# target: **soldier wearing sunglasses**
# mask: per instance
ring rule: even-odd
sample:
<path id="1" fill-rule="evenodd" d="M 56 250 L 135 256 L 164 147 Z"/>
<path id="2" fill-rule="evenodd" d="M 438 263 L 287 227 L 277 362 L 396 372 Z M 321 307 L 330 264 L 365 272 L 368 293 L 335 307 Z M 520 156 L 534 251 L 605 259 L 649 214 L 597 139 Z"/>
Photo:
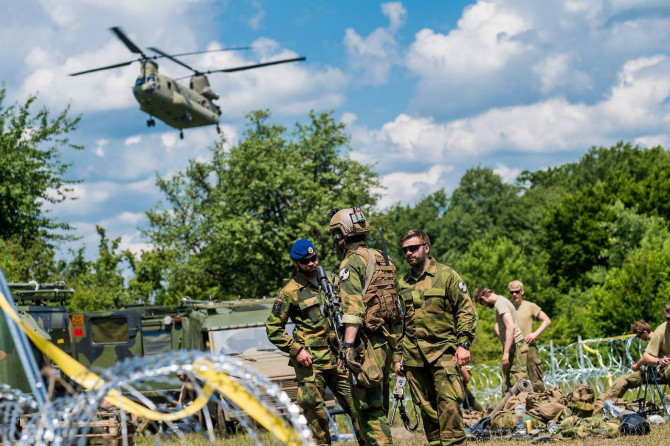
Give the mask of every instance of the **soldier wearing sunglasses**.
<path id="1" fill-rule="evenodd" d="M 470 295 L 465 284 L 457 272 L 450 267 L 437 262 L 431 255 L 431 244 L 428 236 L 423 230 L 414 229 L 407 232 L 400 240 L 403 254 L 411 269 L 398 283 L 398 292 L 405 304 L 405 332 L 402 343 L 404 369 L 409 383 L 414 404 L 420 407 L 426 437 L 430 445 L 446 445 L 463 444 L 466 440 L 460 405 L 466 397 L 459 369 L 470 362 L 470 345 L 475 336 L 476 318 Z"/>
<path id="2" fill-rule="evenodd" d="M 301 407 L 318 445 L 331 444 L 328 415 L 324 399 L 325 387 L 329 388 L 353 422 L 357 438 L 362 439 L 358 426 L 358 417 L 355 412 L 347 371 L 338 368 L 337 357 L 333 341 L 334 336 L 327 321 L 320 313 L 320 305 L 324 299 L 317 283 L 316 272 L 319 261 L 314 245 L 308 239 L 300 239 L 293 244 L 289 256 L 297 269 L 295 276 L 278 294 L 266 323 L 268 339 L 281 350 L 289 354 L 291 365 L 295 368 L 298 385 L 297 403 Z M 285 328 L 289 318 L 296 324 L 291 337 Z M 328 280 L 333 282 L 333 275 L 327 271 Z"/>
<path id="3" fill-rule="evenodd" d="M 517 315 L 520 327 L 525 340 L 528 345 L 527 363 L 528 373 L 532 383 L 534 391 L 539 392 L 545 392 L 545 387 L 543 381 L 543 372 L 541 366 L 541 360 L 536 343 L 537 337 L 544 332 L 551 323 L 549 316 L 536 304 L 524 299 L 525 293 L 523 283 L 517 279 L 509 283 L 508 288 L 511 300 L 517 311 Z M 539 321 L 540 325 L 536 330 L 532 330 L 534 321 Z M 498 335 L 499 329 L 496 323 L 494 329 Z"/>

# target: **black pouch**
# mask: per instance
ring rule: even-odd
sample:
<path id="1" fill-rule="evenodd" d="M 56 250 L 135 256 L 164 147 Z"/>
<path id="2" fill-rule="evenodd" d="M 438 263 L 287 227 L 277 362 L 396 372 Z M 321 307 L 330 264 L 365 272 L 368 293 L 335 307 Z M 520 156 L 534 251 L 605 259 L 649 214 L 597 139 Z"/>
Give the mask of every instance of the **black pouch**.
<path id="1" fill-rule="evenodd" d="M 636 413 L 629 414 L 625 414 L 621 416 L 620 433 L 623 435 L 646 435 L 650 433 L 650 423 L 643 417 Z"/>

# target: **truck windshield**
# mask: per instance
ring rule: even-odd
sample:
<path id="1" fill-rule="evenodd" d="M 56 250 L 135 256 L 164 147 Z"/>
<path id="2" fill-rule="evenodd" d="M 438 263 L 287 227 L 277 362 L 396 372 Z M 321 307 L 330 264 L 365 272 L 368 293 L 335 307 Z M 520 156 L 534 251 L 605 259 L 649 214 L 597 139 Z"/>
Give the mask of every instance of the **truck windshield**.
<path id="1" fill-rule="evenodd" d="M 259 327 L 252 327 L 224 330 L 219 330 L 209 333 L 212 340 L 212 352 L 217 353 L 223 353 L 228 355 L 243 354 L 249 350 L 264 351 L 277 350 L 277 348 L 268 340 L 265 327 L 261 326 Z M 293 332 L 294 324 L 287 324 L 286 328 L 289 334 Z"/>

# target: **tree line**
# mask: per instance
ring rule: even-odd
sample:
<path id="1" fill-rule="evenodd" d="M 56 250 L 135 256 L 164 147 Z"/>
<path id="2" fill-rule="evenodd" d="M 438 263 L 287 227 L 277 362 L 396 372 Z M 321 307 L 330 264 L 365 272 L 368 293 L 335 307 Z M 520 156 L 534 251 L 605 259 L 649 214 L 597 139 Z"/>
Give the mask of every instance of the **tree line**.
<path id="1" fill-rule="evenodd" d="M 70 141 L 80 120 L 67 109 L 54 116 L 47 109 L 35 110 L 34 95 L 22 104 L 5 105 L 5 89 L 0 89 L 0 222 L 0 263 L 9 281 L 65 281 L 76 290 L 70 310 L 108 309 L 139 301 L 173 305 L 182 297 L 221 300 L 273 296 L 293 274 L 287 252 L 295 238 L 312 238 L 326 266 L 336 270 L 338 264 L 327 228 L 330 209 L 361 205 L 372 224 L 371 245 L 381 247 L 377 227 L 383 227 L 390 255 L 402 275 L 408 270 L 396 241 L 409 228 L 421 227 L 430 235 L 436 259 L 457 269 L 471 289 L 484 284 L 505 295 L 509 280 L 523 280 L 527 299 L 536 302 L 552 319 L 552 324 L 539 341 L 572 342 L 578 336 L 593 337 L 623 334 L 637 318 L 659 324 L 660 309 L 670 296 L 670 152 L 661 147 L 646 149 L 622 142 L 610 147 L 592 147 L 579 161 L 543 170 L 522 172 L 514 184 L 507 184 L 489 168 L 473 167 L 466 172 L 451 195 L 440 189 L 411 205 L 397 204 L 379 212 L 375 207 L 379 199 L 380 179 L 374 168 L 351 159 L 347 128 L 329 113 L 312 113 L 291 129 L 273 122 L 268 110 L 249 113 L 245 132 L 238 145 L 225 151 L 223 138 L 211 146 L 211 160 L 192 162 L 171 178 L 156 178 L 163 199 L 147 212 L 148 224 L 141 232 L 154 249 L 137 254 L 120 249 L 120 239 L 110 240 L 104 228 L 98 227 L 100 239 L 96 258 L 86 258 L 83 246 L 64 255 L 56 255 L 60 242 L 76 239 L 68 222 L 57 221 L 46 209 L 63 201 L 78 180 L 68 179 L 68 164 L 61 161 L 63 151 L 83 149 Z M 479 309 L 479 324 L 472 354 L 496 357 L 501 347 L 493 332 L 493 312 Z"/>

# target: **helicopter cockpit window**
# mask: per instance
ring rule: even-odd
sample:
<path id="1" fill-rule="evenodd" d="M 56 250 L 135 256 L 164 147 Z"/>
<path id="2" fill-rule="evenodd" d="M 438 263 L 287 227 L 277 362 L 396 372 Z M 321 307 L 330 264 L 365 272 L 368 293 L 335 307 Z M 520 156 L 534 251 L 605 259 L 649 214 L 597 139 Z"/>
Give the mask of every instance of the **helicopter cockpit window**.
<path id="1" fill-rule="evenodd" d="M 135 85 L 138 86 L 142 86 L 140 85 L 144 84 L 146 78 L 144 77 L 137 77 Z"/>

